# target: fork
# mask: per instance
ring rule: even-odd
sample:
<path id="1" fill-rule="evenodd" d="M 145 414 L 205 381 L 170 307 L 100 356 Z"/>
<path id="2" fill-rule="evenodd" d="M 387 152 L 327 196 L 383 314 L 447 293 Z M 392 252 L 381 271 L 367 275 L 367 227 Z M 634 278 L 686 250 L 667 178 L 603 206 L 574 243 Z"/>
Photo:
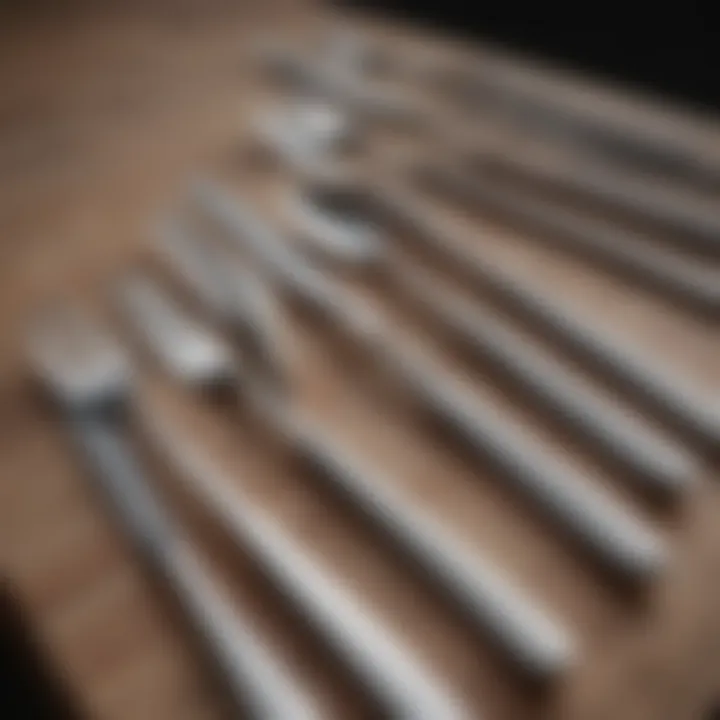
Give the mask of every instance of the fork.
<path id="1" fill-rule="evenodd" d="M 128 359 L 115 339 L 79 307 L 67 305 L 42 320 L 33 329 L 28 340 L 29 359 L 37 376 L 61 408 L 63 420 L 75 442 L 84 455 L 100 488 L 117 519 L 151 570 L 160 575 L 170 588 L 190 624 L 202 639 L 228 690 L 236 712 L 260 720 L 312 720 L 323 717 L 314 700 L 298 686 L 256 632 L 251 619 L 242 615 L 215 586 L 193 549 L 154 495 L 133 449 L 127 424 L 131 407 L 132 373 Z"/>

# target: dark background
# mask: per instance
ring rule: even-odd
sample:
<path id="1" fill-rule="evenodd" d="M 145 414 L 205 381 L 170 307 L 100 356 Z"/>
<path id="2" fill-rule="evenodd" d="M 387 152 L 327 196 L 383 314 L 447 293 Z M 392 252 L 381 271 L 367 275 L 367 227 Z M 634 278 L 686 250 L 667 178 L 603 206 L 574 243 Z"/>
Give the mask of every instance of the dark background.
<path id="1" fill-rule="evenodd" d="M 628 3 L 613 5 L 605 3 L 521 3 L 508 0 L 469 0 L 465 3 L 458 0 L 343 0 L 341 5 L 404 15 L 425 25 L 439 27 L 464 36 L 491 40 L 570 67 L 581 68 L 594 74 L 643 89 L 647 93 L 668 97 L 707 110 L 720 111 L 720 28 L 713 18 L 711 2 Z"/>

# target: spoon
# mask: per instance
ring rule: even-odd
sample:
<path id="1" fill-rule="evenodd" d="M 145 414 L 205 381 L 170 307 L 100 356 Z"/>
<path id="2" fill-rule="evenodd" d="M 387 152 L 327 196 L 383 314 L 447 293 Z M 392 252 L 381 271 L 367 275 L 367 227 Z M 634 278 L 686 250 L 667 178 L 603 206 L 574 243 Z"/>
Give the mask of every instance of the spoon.
<path id="1" fill-rule="evenodd" d="M 87 460 L 97 481 L 118 521 L 153 571 L 164 579 L 211 655 L 234 702 L 235 709 L 259 720 L 286 718 L 309 720 L 323 717 L 313 699 L 299 687 L 257 633 L 252 619 L 244 616 L 217 589 L 194 551 L 155 496 L 132 447 L 127 425 L 132 408 L 132 375 L 128 360 L 115 340 L 78 307 L 69 306 L 54 311 L 53 316 L 34 328 L 28 343 L 31 364 L 44 386 L 59 403 L 65 425 Z"/>

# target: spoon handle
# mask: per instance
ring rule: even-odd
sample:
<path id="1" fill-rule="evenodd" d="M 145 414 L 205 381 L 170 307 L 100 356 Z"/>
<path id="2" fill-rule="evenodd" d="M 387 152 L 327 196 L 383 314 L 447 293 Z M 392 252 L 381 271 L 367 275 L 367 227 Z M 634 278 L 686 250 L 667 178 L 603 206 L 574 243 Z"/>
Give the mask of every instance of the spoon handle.
<path id="1" fill-rule="evenodd" d="M 311 700 L 286 673 L 254 630 L 252 620 L 241 615 L 216 588 L 187 542 L 178 534 L 149 487 L 141 468 L 122 430 L 115 421 L 89 414 L 78 414 L 69 418 L 71 431 L 120 523 L 153 570 L 159 573 L 169 586 L 192 626 L 202 639 L 226 685 L 235 706 L 258 720 L 277 720 L 282 717 L 297 720 L 314 720 L 322 717 Z"/>

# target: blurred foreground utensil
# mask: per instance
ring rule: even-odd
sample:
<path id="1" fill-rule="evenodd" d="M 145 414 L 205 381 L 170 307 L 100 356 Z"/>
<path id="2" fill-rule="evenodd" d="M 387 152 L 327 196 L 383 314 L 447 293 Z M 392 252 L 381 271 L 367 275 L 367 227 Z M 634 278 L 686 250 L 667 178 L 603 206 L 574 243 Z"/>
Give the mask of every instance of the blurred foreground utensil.
<path id="1" fill-rule="evenodd" d="M 565 196 L 592 203 L 599 208 L 622 211 L 624 215 L 643 222 L 651 221 L 654 227 L 676 233 L 674 243 L 679 249 L 696 251 L 714 258 L 720 257 L 720 213 L 713 203 L 676 188 L 671 188 L 652 178 L 633 177 L 599 163 L 589 163 L 576 160 L 553 161 L 545 157 L 532 158 L 524 154 L 499 153 L 489 149 L 474 153 L 469 165 L 474 172 L 504 179 L 516 178 L 531 182 L 536 186 L 561 192 Z M 665 237 L 661 242 L 669 242 Z"/>
<path id="2" fill-rule="evenodd" d="M 360 131 L 347 112 L 328 100 L 299 99 L 284 107 L 265 111 L 257 117 L 254 137 L 262 147 L 281 159 L 286 166 L 297 172 L 318 174 L 335 172 L 339 162 L 360 139 Z"/>
<path id="3" fill-rule="evenodd" d="M 678 182 L 687 182 L 715 190 L 720 184 L 720 156 L 705 151 L 702 144 L 696 142 L 690 131 L 678 132 L 677 126 L 660 129 L 599 114 L 587 105 L 579 107 L 558 99 L 544 90 L 543 85 L 529 82 L 518 83 L 509 79 L 507 73 L 491 62 L 477 63 L 471 72 L 446 69 L 438 79 L 438 86 L 450 91 L 467 106 L 480 113 L 488 113 L 547 139 L 568 145 L 577 151 L 585 152 L 603 162 L 615 164 L 619 169 L 661 175 Z"/>
<path id="4" fill-rule="evenodd" d="M 133 449 L 127 422 L 131 404 L 131 369 L 120 345 L 78 308 L 69 307 L 57 310 L 34 330 L 29 340 L 30 360 L 40 379 L 61 406 L 65 423 L 88 462 L 117 519 L 150 567 L 166 581 L 194 629 L 203 640 L 233 699 L 237 710 L 259 720 L 307 719 L 323 717 L 313 699 L 296 685 L 255 631 L 253 620 L 240 614 L 217 589 L 193 550 L 154 495 Z"/>
<path id="5" fill-rule="evenodd" d="M 399 89 L 379 89 L 352 72 L 348 74 L 345 67 L 335 67 L 324 58 L 310 58 L 284 47 L 265 47 L 260 55 L 260 62 L 287 91 L 298 97 L 325 101 L 349 110 L 355 118 L 364 123 L 368 122 L 401 127 L 413 126 L 423 121 L 422 114 L 418 112 L 418 103 Z"/>

